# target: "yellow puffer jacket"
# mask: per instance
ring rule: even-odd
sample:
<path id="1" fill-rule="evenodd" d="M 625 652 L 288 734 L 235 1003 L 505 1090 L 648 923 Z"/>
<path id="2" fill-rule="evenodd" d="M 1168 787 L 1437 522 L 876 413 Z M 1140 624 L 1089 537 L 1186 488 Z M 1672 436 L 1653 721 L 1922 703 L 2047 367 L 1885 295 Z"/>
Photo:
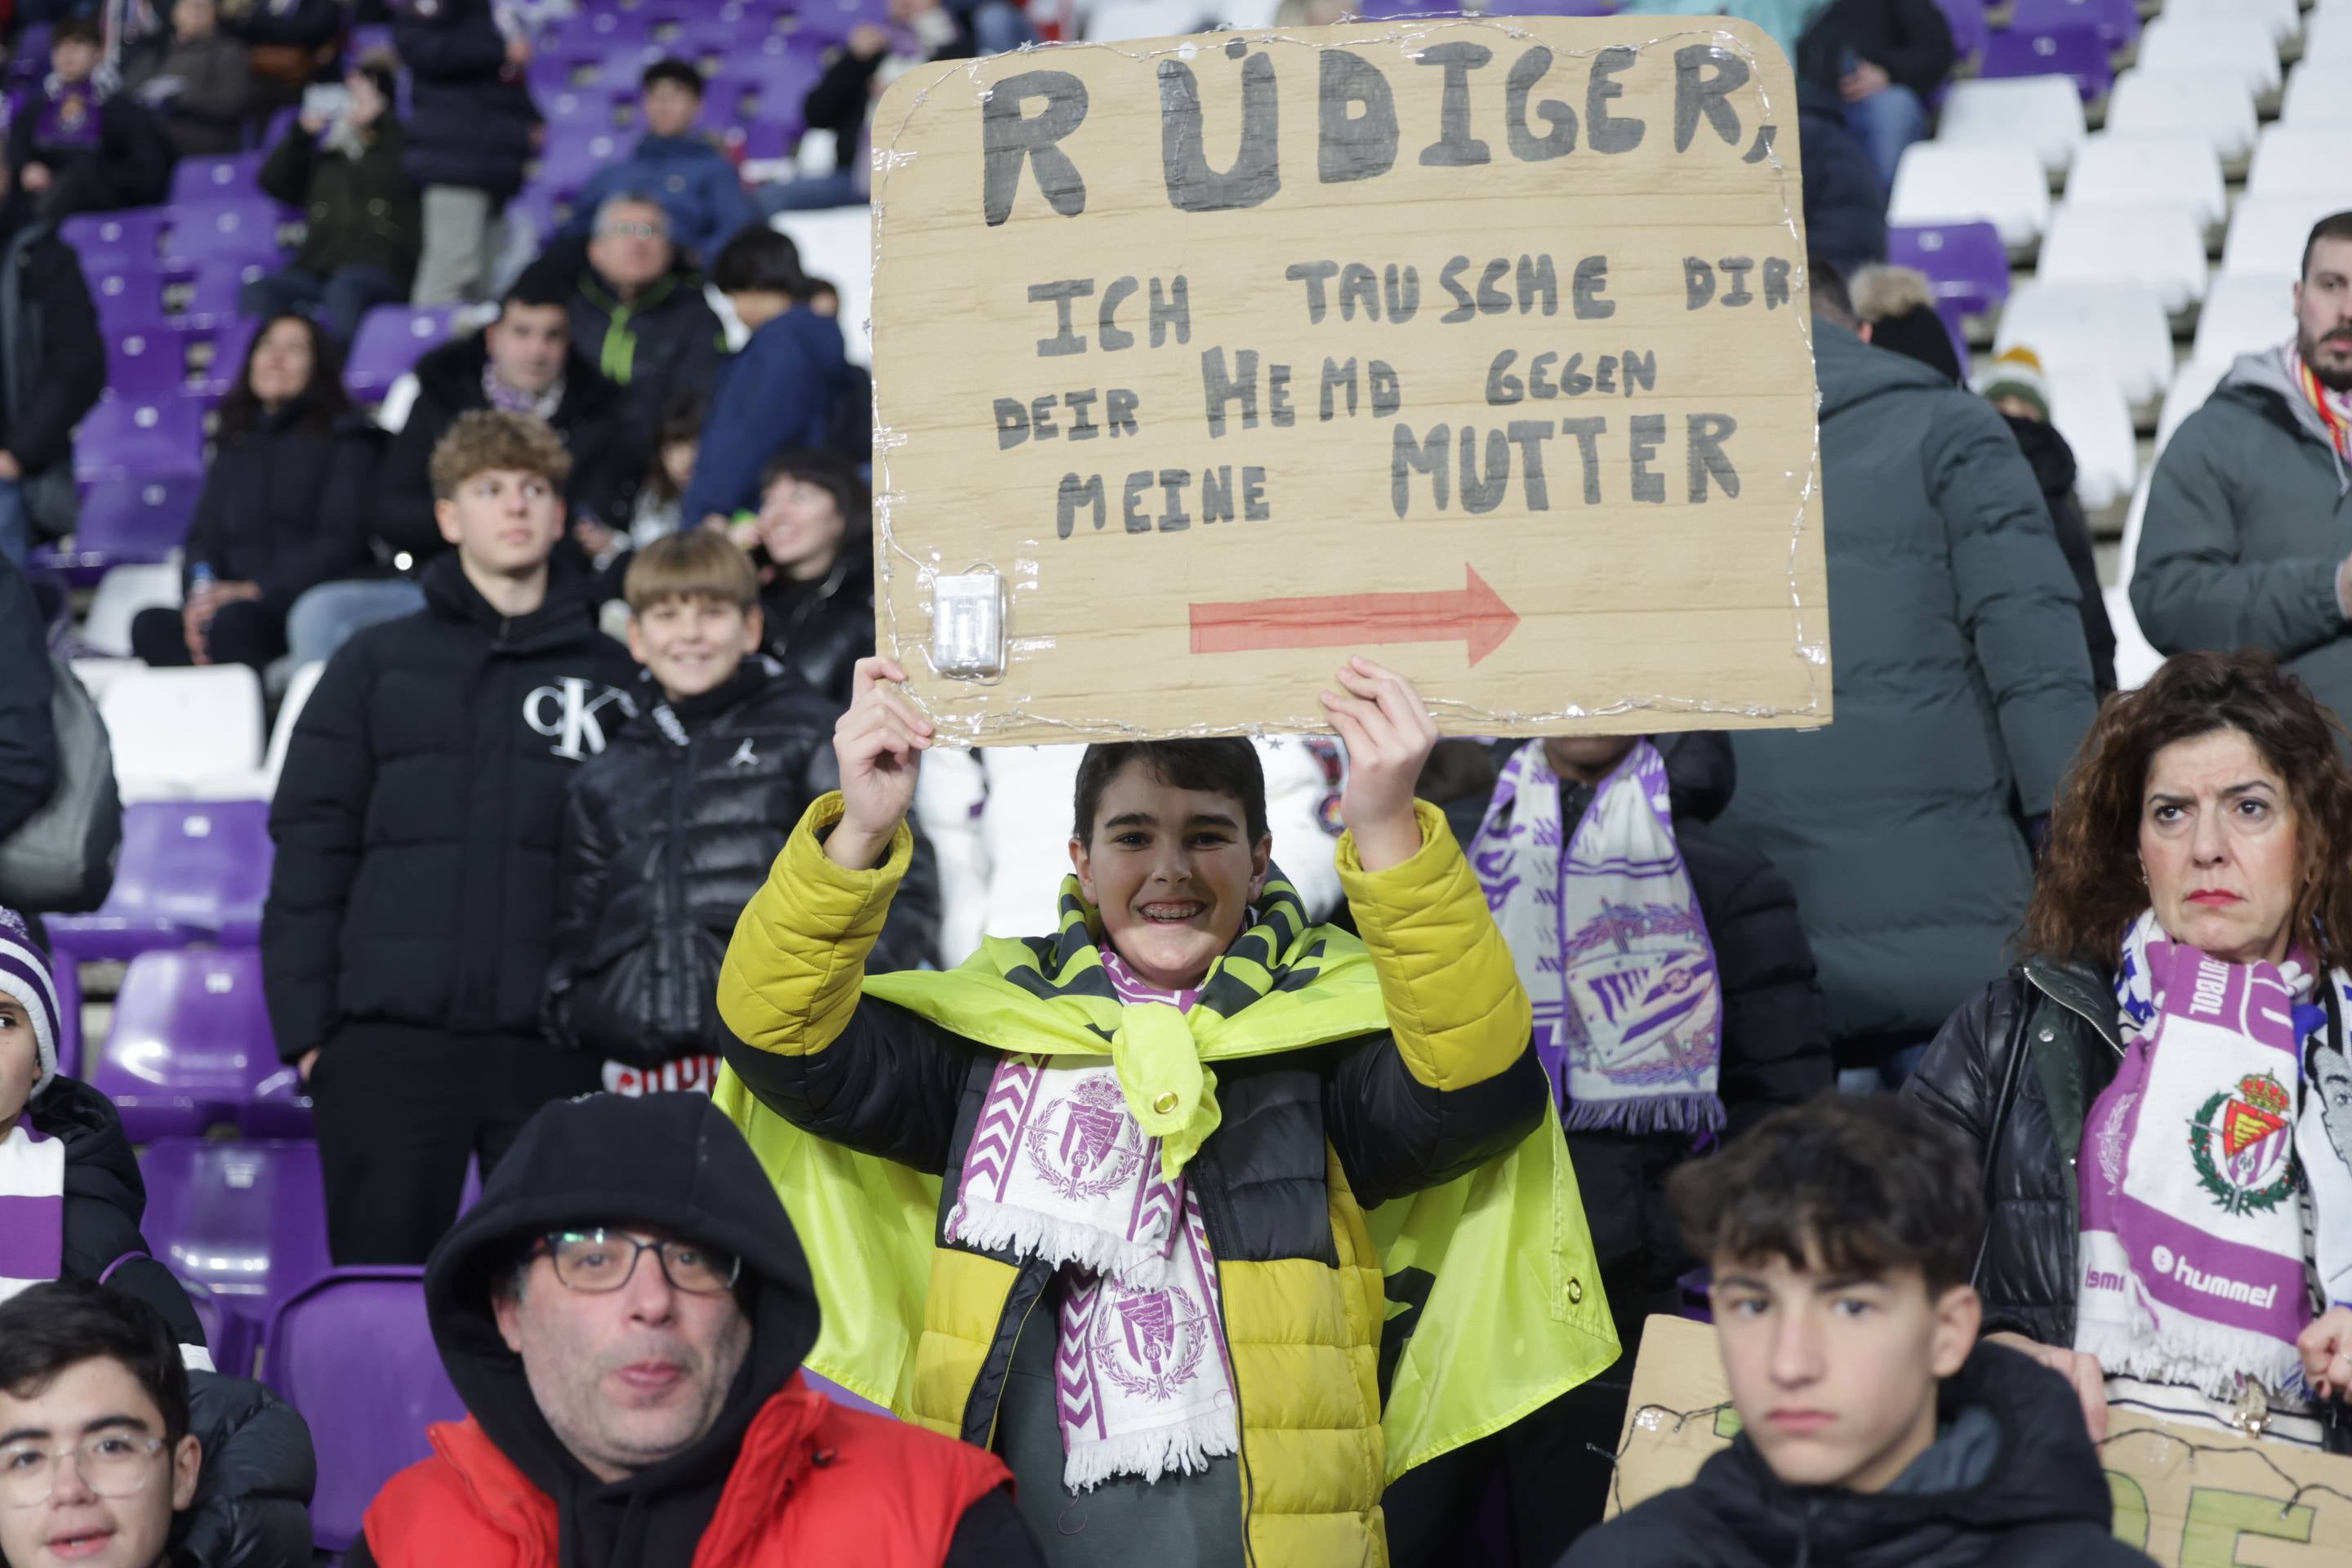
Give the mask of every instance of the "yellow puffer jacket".
<path id="1" fill-rule="evenodd" d="M 719 1010 L 738 1038 L 719 1096 L 761 1152 L 809 1247 L 828 1331 L 810 1365 L 933 1429 L 989 1445 L 1013 1341 L 1052 1276 L 1045 1264 L 939 1242 L 941 1190 L 952 1193 L 998 1051 L 1112 1058 L 1129 1107 L 1164 1147 L 1195 1150 L 1186 1169 L 1209 1214 L 1234 1215 L 1223 1235 L 1212 1225 L 1243 1436 L 1241 1461 L 1249 1545 L 1258 1564 L 1380 1564 L 1387 1560 L 1379 1498 L 1404 1465 L 1493 1430 L 1605 1366 L 1616 1352 L 1542 1071 L 1528 1048 L 1531 1008 L 1477 883 L 1440 813 L 1423 807 L 1423 849 L 1399 868 L 1367 874 L 1345 837 L 1337 853 L 1363 939 L 1307 925 L 1284 883 L 1270 881 L 1255 924 L 1210 972 L 1193 1009 L 1121 1005 L 1102 974 L 1093 915 L 1070 892 L 1058 937 L 991 943 L 958 972 L 865 977 L 862 966 L 911 848 L 904 832 L 881 868 L 850 873 L 825 858 L 815 835 L 840 815 L 837 795 L 815 804 L 740 921 L 719 977 Z M 1438 1413 L 1445 1371 L 1481 1325 L 1442 1345 L 1419 1343 L 1439 1269 L 1465 1271 L 1444 1240 L 1399 1234 L 1400 1218 L 1426 1192 L 1447 1233 L 1475 1210 L 1493 1279 L 1455 1280 L 1455 1291 L 1507 1332 L 1509 1278 L 1540 1279 L 1526 1315 L 1476 1415 Z M 1417 1405 L 1403 1455 L 1390 1453 L 1382 1410 L 1391 1382 Z M 1523 1234 L 1492 1219 L 1521 1188 L 1534 1193 Z M 1391 1289 L 1379 1228 L 1420 1275 Z M 1305 1184 L 1323 1193 L 1316 1212 L 1265 1197 Z M 1507 1257 L 1514 1247 L 1549 1252 L 1549 1269 Z M 1290 1129 L 1319 1125 L 1325 1136 L 1307 1145 Z"/>

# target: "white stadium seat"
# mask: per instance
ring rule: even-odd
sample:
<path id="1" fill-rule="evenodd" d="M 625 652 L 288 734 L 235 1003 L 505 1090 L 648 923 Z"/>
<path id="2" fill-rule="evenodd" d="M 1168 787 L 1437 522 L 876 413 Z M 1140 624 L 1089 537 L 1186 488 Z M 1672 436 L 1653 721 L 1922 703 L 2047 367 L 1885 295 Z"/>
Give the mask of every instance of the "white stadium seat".
<path id="1" fill-rule="evenodd" d="M 2281 70 L 2277 47 L 2259 16 L 2221 16 L 2180 19 L 2158 16 L 2145 27 L 2138 46 L 2137 63 L 2150 71 L 2199 71 L 2236 76 L 2257 99 L 2279 89 Z"/>
<path id="2" fill-rule="evenodd" d="M 1921 226 L 1983 221 L 1992 223 L 2011 249 L 2032 246 L 2049 224 L 2051 205 L 2045 172 L 2032 146 L 2021 142 L 1991 142 L 1963 146 L 1924 141 L 1906 150 L 1898 165 L 1888 216 L 1890 224 Z"/>
<path id="3" fill-rule="evenodd" d="M 2220 159 L 2205 138 L 2189 133 L 2125 135 L 2106 130 L 2089 138 L 2077 153 L 2067 179 L 2064 198 L 2067 206 L 2166 205 L 2184 206 L 2201 228 L 2217 228 L 2228 216 L 2225 185 Z"/>
<path id="4" fill-rule="evenodd" d="M 1202 0 L 1099 0 L 1092 8 L 1086 22 L 1085 39 L 1089 42 L 1115 42 L 1145 38 L 1180 37 L 1193 32 L 1216 6 Z"/>
<path id="5" fill-rule="evenodd" d="M 2254 95 L 2238 77 L 2181 70 L 2152 72 L 2143 68 L 2124 71 L 2111 93 L 2105 128 L 2111 133 L 2132 135 L 2187 134 L 2206 140 L 2222 161 L 2234 163 L 2249 156 L 2258 130 Z"/>
<path id="6" fill-rule="evenodd" d="M 2109 284 L 2052 284 L 2037 280 L 2020 285 L 2004 306 L 1995 337 L 1995 354 L 2021 346 L 2033 350 L 2050 370 L 2098 369 L 2112 377 L 2125 400 L 2135 405 L 2154 403 L 2170 384 L 2175 364 L 2169 321 L 2158 295 L 2149 289 Z"/>
<path id="7" fill-rule="evenodd" d="M 2268 29 L 2274 47 L 2292 42 L 2300 27 L 2302 19 L 2298 0 L 2165 0 L 2161 14 L 2176 21 L 2222 19 L 2259 19 Z"/>
<path id="8" fill-rule="evenodd" d="M 118 565 L 108 570 L 95 589 L 79 640 L 98 654 L 120 658 L 131 657 L 131 623 L 141 610 L 151 607 L 177 607 L 182 602 L 181 573 L 177 563 Z"/>
<path id="9" fill-rule="evenodd" d="M 1219 26 L 1252 31 L 1272 27 L 1276 25 L 1279 9 L 1279 0 L 1212 0 L 1211 10 Z"/>
<path id="10" fill-rule="evenodd" d="M 2231 220 L 2221 268 L 2223 272 L 2300 276 L 2303 253 L 2314 225 L 2347 205 L 2324 196 L 2304 194 L 2242 199 Z"/>
<path id="11" fill-rule="evenodd" d="M 111 680 L 100 707 L 110 734 L 119 790 L 125 802 L 194 797 L 210 782 L 252 772 L 261 761 L 263 747 L 263 699 L 258 675 L 243 664 L 190 668 L 140 668 Z"/>
<path id="12" fill-rule="evenodd" d="M 2124 526 L 2116 584 L 2103 590 L 2103 597 L 2116 641 L 2116 668 L 2118 688 L 2128 691 L 2145 683 L 2163 660 L 2147 639 L 2138 626 L 2128 598 L 2128 589 L 2152 482 L 2152 471 L 2143 474 L 2134 490 Z"/>
<path id="13" fill-rule="evenodd" d="M 2352 162 L 2347 162 L 2347 153 L 2352 153 L 2352 129 L 2339 124 L 2293 126 L 2279 124 L 2265 128 L 2258 140 L 2247 186 L 2249 196 L 2319 195 L 2352 206 Z"/>
<path id="14" fill-rule="evenodd" d="M 2085 120 L 2080 94 L 2072 79 L 2062 75 L 1992 79 L 1968 79 L 1953 83 L 1940 112 L 1937 142 L 1954 147 L 2021 142 L 2032 147 L 2047 173 L 2064 171 L 2085 137 Z"/>
<path id="15" fill-rule="evenodd" d="M 2339 123 L 2352 119 L 2352 62 L 2306 62 L 2299 65 L 2288 75 L 2281 116 L 2282 123 L 2291 126 Z"/>
<path id="16" fill-rule="evenodd" d="M 2102 369 L 2055 370 L 2048 376 L 2053 420 L 2074 451 L 2077 461 L 2076 496 L 2090 512 L 2105 511 L 2130 493 L 2137 479 L 2136 442 L 2130 409 L 2114 377 Z"/>
<path id="17" fill-rule="evenodd" d="M 2234 360 L 2234 355 L 2216 358 L 2195 358 L 2179 370 L 2160 412 L 2154 447 L 2158 457 L 2181 423 L 2203 405 Z"/>
<path id="18" fill-rule="evenodd" d="M 771 226 L 794 240 L 805 273 L 833 282 L 840 293 L 840 321 L 848 362 L 863 366 L 870 365 L 872 357 L 870 326 L 872 286 L 871 212 L 863 205 L 822 211 L 783 213 L 771 219 Z"/>
<path id="19" fill-rule="evenodd" d="M 2119 283 L 2141 285 L 2156 290 L 2168 314 L 2179 314 L 2201 300 L 2207 291 L 2208 273 L 2203 229 L 2187 207 L 2179 205 L 2079 205 L 2070 200 L 2054 214 L 2037 261 L 2036 279 L 2051 284 Z"/>
<path id="20" fill-rule="evenodd" d="M 2127 584 L 2133 571 L 2153 479 L 2152 467 L 2149 472 L 2142 475 L 2135 489 L 2126 517 L 2118 552 L 2117 582 Z"/>
<path id="21" fill-rule="evenodd" d="M 2225 272 L 2213 279 L 2199 318 L 2192 359 L 2225 363 L 2236 354 L 2282 342 L 2292 327 L 2292 279 L 2284 274 L 2244 274 Z"/>
<path id="22" fill-rule="evenodd" d="M 2316 10 L 2306 23 L 2303 59 L 2307 62 L 2336 63 L 2352 62 L 2352 7 L 2338 5 Z"/>

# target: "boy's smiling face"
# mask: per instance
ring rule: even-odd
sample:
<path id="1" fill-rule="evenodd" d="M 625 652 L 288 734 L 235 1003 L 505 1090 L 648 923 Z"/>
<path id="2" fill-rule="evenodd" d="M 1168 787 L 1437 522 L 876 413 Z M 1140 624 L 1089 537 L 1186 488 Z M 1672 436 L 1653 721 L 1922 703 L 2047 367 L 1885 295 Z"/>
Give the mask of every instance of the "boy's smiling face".
<path id="1" fill-rule="evenodd" d="M 1085 896 L 1099 912 L 1110 944 L 1140 981 L 1168 990 L 1193 986 L 1239 934 L 1249 905 L 1262 889 L 1270 864 L 1271 837 L 1250 842 L 1243 801 L 1224 792 L 1184 790 L 1164 784 L 1141 763 L 1130 762 L 1104 787 L 1087 839 L 1072 838 L 1072 857 Z"/>
<path id="2" fill-rule="evenodd" d="M 672 702 L 716 690 L 734 675 L 743 660 L 758 651 L 761 637 L 761 614 L 756 607 L 748 610 L 709 594 L 670 595 L 649 605 L 630 620 L 627 641 L 633 657 L 646 668 Z"/>
<path id="3" fill-rule="evenodd" d="M 1876 1492 L 1889 1485 L 1935 1439 L 1938 1383 L 1958 1371 L 1975 1343 L 1982 1309 L 1973 1288 L 1960 1284 L 1932 1299 L 1916 1268 L 1842 1277 L 1777 1256 L 1757 1258 L 1719 1256 L 1713 1261 L 1712 1307 L 1732 1402 L 1759 1452 L 1783 1484 Z"/>

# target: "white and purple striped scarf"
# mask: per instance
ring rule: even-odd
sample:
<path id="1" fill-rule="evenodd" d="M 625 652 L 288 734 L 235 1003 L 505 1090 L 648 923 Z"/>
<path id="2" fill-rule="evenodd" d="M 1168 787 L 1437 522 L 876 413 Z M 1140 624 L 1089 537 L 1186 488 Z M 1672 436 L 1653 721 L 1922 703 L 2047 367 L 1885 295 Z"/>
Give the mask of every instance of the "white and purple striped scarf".
<path id="1" fill-rule="evenodd" d="M 1723 1005 L 1713 948 L 1674 831 L 1665 763 L 1650 741 L 1640 741 L 1598 788 L 1571 837 L 1563 829 L 1559 780 L 1537 739 L 1507 761 L 1469 855 L 1534 1007 L 1534 1047 L 1554 1085 L 1564 1128 L 1641 1134 L 1719 1132 L 1725 1116 L 1717 1090 Z"/>
<path id="2" fill-rule="evenodd" d="M 0 1302 L 34 1285 L 58 1279 L 62 1266 L 65 1160 L 65 1143 L 33 1131 L 28 1114 L 0 1141 Z"/>
<path id="3" fill-rule="evenodd" d="M 1158 1139 L 1146 1135 L 1128 1110 L 1113 1067 L 1068 1065 L 1038 1056 L 1007 1056 L 993 1074 L 945 1228 L 950 1240 L 1056 1264 L 1062 1289 L 1055 1358 L 1057 1413 L 1065 1448 L 1065 1486 L 1080 1493 L 1117 1475 L 1139 1475 L 1150 1483 L 1168 1471 L 1205 1471 L 1210 1458 L 1239 1451 L 1237 1411 L 1224 1345 L 1219 1279 L 1199 1202 L 1184 1177 L 1163 1178 Z M 1107 947 L 1102 964 L 1125 1005 L 1166 1005 L 1188 1012 L 1200 992 L 1160 990 L 1139 983 Z"/>

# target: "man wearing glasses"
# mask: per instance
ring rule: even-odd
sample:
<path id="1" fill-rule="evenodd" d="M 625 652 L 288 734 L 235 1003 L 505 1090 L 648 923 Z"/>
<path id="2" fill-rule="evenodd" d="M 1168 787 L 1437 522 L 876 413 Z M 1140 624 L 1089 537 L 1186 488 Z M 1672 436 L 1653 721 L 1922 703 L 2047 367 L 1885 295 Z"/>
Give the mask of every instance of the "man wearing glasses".
<path id="1" fill-rule="evenodd" d="M 816 1293 L 790 1222 L 740 1132 L 702 1094 L 598 1095 L 549 1106 L 529 1123 L 472 1209 L 436 1249 L 426 1275 L 427 1308 L 444 1363 L 470 1415 L 464 1424 L 434 1428 L 435 1456 L 394 1478 L 372 1505 L 345 1568 L 546 1563 L 566 1568 L 726 1563 L 751 1568 L 822 1562 L 959 1568 L 1039 1563 L 1001 1461 L 973 1447 L 835 1405 L 798 1375 L 821 1328 Z"/>

